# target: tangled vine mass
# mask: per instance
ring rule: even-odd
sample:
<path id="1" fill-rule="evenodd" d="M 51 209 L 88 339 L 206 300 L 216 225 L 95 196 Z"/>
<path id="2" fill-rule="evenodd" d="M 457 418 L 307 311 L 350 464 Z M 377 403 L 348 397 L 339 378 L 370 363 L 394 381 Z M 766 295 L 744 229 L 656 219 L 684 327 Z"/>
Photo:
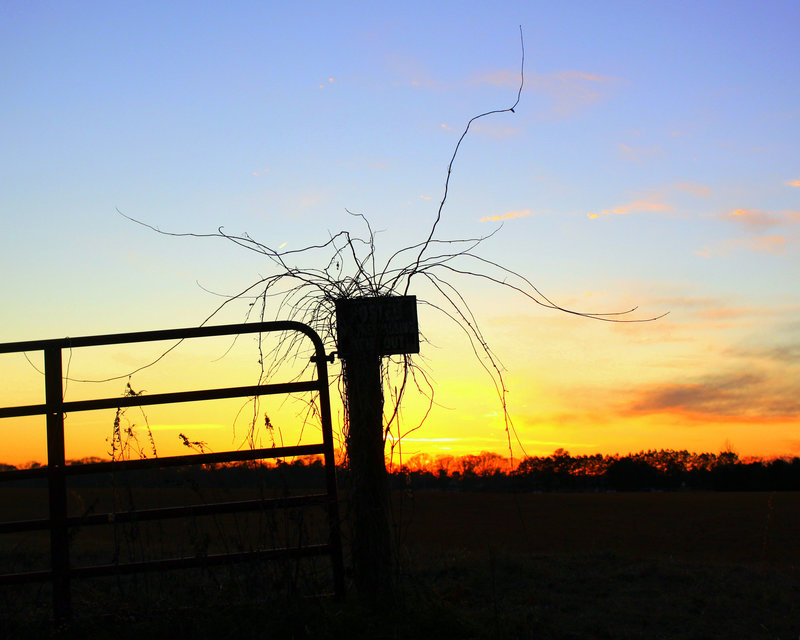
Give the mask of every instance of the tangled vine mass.
<path id="1" fill-rule="evenodd" d="M 438 210 L 426 236 L 417 243 L 397 249 L 381 262 L 376 249 L 376 234 L 365 214 L 347 211 L 357 223 L 358 230 L 341 230 L 321 242 L 296 249 L 280 250 L 247 234 L 229 234 L 221 227 L 210 233 L 186 233 L 166 231 L 118 211 L 125 218 L 166 236 L 221 239 L 263 257 L 270 267 L 269 272 L 223 300 L 201 323 L 206 324 L 234 301 L 250 300 L 245 320 L 287 319 L 300 321 L 313 327 L 328 344 L 336 341 L 336 300 L 414 294 L 421 280 L 432 295 L 418 296 L 418 303 L 445 316 L 460 330 L 472 351 L 491 379 L 502 407 L 510 448 L 513 429 L 506 402 L 507 392 L 499 359 L 490 347 L 468 301 L 455 284 L 455 279 L 468 278 L 487 282 L 512 291 L 540 307 L 604 322 L 649 322 L 664 316 L 633 318 L 635 308 L 608 313 L 578 311 L 560 305 L 537 288 L 529 278 L 481 255 L 480 250 L 483 243 L 501 230 L 502 226 L 481 237 L 449 239 L 437 237 L 437 228 L 444 213 L 452 173 L 460 148 L 476 120 L 506 113 L 515 113 L 523 92 L 525 56 L 523 34 L 520 28 L 521 61 L 519 86 L 512 106 L 480 113 L 468 121 L 450 157 Z M 433 388 L 423 367 L 414 357 L 406 355 L 389 359 L 382 371 L 385 390 L 389 390 L 392 401 L 386 411 L 384 429 L 387 440 L 396 443 L 425 420 L 433 404 Z M 420 422 L 405 433 L 392 432 L 404 396 L 410 385 L 429 399 L 428 410 Z M 299 346 L 287 339 L 271 354 L 260 354 L 263 378 L 269 377 L 269 362 L 278 362 Z"/>

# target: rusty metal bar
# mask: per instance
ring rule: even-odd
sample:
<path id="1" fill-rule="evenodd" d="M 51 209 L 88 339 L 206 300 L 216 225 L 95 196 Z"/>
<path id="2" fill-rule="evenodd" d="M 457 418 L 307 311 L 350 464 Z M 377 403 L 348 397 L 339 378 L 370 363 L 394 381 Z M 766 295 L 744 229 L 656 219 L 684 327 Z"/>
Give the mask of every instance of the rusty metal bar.
<path id="1" fill-rule="evenodd" d="M 43 519 L 39 519 L 19 521 L 9 521 L 0 523 L 0 534 L 11 533 L 15 533 L 27 531 L 34 531 L 49 530 L 51 522 L 49 518 L 45 518 Z"/>
<path id="2" fill-rule="evenodd" d="M 198 567 L 205 567 L 261 559 L 290 558 L 313 557 L 330 553 L 330 545 L 325 544 L 301 547 L 259 550 L 255 551 L 224 554 L 216 554 L 197 557 L 174 558 L 158 560 L 77 568 L 73 570 L 76 577 L 96 577 L 108 575 L 121 575 L 145 571 L 154 571 Z"/>
<path id="3" fill-rule="evenodd" d="M 327 494 L 313 494 L 308 495 L 269 499 L 260 499 L 207 504 L 202 504 L 139 510 L 135 511 L 99 514 L 69 518 L 68 521 L 71 526 L 98 525 L 113 523 L 137 522 L 182 517 L 196 517 L 228 513 L 239 513 L 253 511 L 262 511 L 328 504 L 329 498 Z"/>
<path id="4" fill-rule="evenodd" d="M 52 581 L 54 575 L 52 570 L 41 570 L 40 571 L 26 572 L 10 574 L 0 574 L 0 585 L 8 585 L 23 584 L 39 582 Z"/>
<path id="5" fill-rule="evenodd" d="M 0 472 L 0 482 L 20 480 L 26 480 L 40 478 L 46 478 L 48 475 L 48 468 L 46 465 L 28 469 L 16 469 Z"/>
<path id="6" fill-rule="evenodd" d="M 51 529 L 51 570 L 0 575 L 0 584 L 52 581 L 54 614 L 58 620 L 70 616 L 70 577 L 84 577 L 212 565 L 262 558 L 301 557 L 326 554 L 331 557 L 336 595 L 344 594 L 344 574 L 338 509 L 333 438 L 325 350 L 319 335 L 308 326 L 294 320 L 103 335 L 0 344 L 0 354 L 39 350 L 45 355 L 45 404 L 0 408 L 0 418 L 34 415 L 47 415 L 47 467 L 0 472 L 0 481 L 47 478 L 49 494 L 49 519 L 0 523 L 0 533 Z M 303 392 L 316 391 L 319 395 L 323 442 L 319 444 L 136 460 L 66 465 L 64 450 L 64 414 L 68 411 L 80 411 L 251 396 Z M 95 346 L 275 331 L 295 331 L 306 335 L 314 345 L 317 380 L 297 382 L 66 402 L 63 397 L 62 349 Z M 314 505 L 328 506 L 329 543 L 288 549 L 272 549 L 194 558 L 175 558 L 116 565 L 70 568 L 68 527 L 191 516 Z M 324 454 L 326 493 L 284 498 L 183 506 L 80 517 L 67 517 L 66 476 L 229 462 L 314 454 Z"/>
<path id="7" fill-rule="evenodd" d="M 331 546 L 326 544 L 299 547 L 271 549 L 225 554 L 217 554 L 126 563 L 80 567 L 73 568 L 71 572 L 74 576 L 82 578 L 129 574 L 139 572 L 217 566 L 222 564 L 271 559 L 312 557 L 331 553 Z M 53 578 L 53 571 L 36 571 L 6 575 L 0 575 L 0 585 L 20 584 L 45 581 Z"/>
<path id="8" fill-rule="evenodd" d="M 119 408 L 123 407 L 178 403 L 261 395 L 286 394 L 299 392 L 316 391 L 320 385 L 314 381 L 306 381 L 264 385 L 258 385 L 238 387 L 144 395 L 65 402 L 63 404 L 63 411 L 67 413 L 71 412 Z M 0 408 L 0 418 L 17 417 L 43 414 L 47 405 L 30 405 L 26 406 Z"/>
<path id="9" fill-rule="evenodd" d="M 335 460 L 335 453 L 333 443 L 330 400 L 328 388 L 326 384 L 319 392 L 320 411 L 322 426 L 324 450 L 324 459 L 327 490 L 329 494 L 336 496 L 337 490 Z M 329 520 L 329 533 L 332 550 L 331 554 L 335 585 L 335 591 L 338 597 L 343 596 L 345 589 L 345 574 L 340 529 L 340 518 L 338 508 L 338 500 L 333 499 L 330 503 L 328 514 Z M 319 351 L 313 360 L 317 367 L 317 376 L 319 380 L 328 380 L 327 360 L 323 351 Z"/>
<path id="10" fill-rule="evenodd" d="M 104 525 L 185 517 L 197 517 L 211 515 L 257 511 L 266 511 L 318 505 L 329 505 L 331 500 L 328 494 L 308 494 L 308 495 L 226 502 L 145 509 L 132 511 L 114 512 L 66 517 L 67 527 L 74 527 L 96 525 Z M 0 533 L 12 533 L 24 531 L 46 530 L 50 528 L 50 519 L 35 519 L 23 521 L 13 521 L 0 523 Z"/>
<path id="11" fill-rule="evenodd" d="M 316 332 L 309 326 L 296 321 L 271 321 L 273 322 L 246 323 L 136 332 L 39 340 L 14 342 L 0 344 L 0 353 L 9 353 L 44 350 L 51 347 L 70 348 L 171 340 L 181 340 L 200 337 L 209 337 L 226 335 L 284 331 L 296 331 L 302 333 L 311 339 L 315 346 L 322 346 L 321 340 Z"/>
<path id="12" fill-rule="evenodd" d="M 77 465 L 68 465 L 65 470 L 66 475 L 77 475 L 113 472 L 134 471 L 165 467 L 185 466 L 205 464 L 211 464 L 306 455 L 324 454 L 324 444 L 301 445 L 203 454 L 191 454 L 180 456 L 90 463 Z"/>
<path id="13" fill-rule="evenodd" d="M 266 448 L 252 450 L 234 451 L 204 454 L 194 454 L 156 458 L 66 465 L 63 472 L 67 476 L 144 470 L 165 467 L 186 466 L 202 464 L 212 464 L 307 455 L 325 454 L 325 443 L 316 444 Z M 0 473 L 0 482 L 48 477 L 48 466 L 36 467 L 38 468 L 11 470 Z"/>

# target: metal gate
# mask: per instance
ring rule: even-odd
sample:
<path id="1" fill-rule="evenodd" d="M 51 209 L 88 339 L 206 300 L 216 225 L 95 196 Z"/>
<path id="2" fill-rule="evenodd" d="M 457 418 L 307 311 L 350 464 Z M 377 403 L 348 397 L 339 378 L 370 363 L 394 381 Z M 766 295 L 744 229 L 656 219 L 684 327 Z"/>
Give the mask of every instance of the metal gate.
<path id="1" fill-rule="evenodd" d="M 341 596 L 344 591 L 344 572 L 339 520 L 327 369 L 328 358 L 319 335 L 305 324 L 292 321 L 279 321 L 92 336 L 0 344 L 0 353 L 44 351 L 45 404 L 0 407 L 0 418 L 46 415 L 47 439 L 47 466 L 37 468 L 0 472 L 0 482 L 45 477 L 48 485 L 49 518 L 0 523 L 0 533 L 50 530 L 50 569 L 23 573 L 0 574 L 0 585 L 51 581 L 53 586 L 53 613 L 58 620 L 71 615 L 71 580 L 75 578 L 125 574 L 148 571 L 210 566 L 259 559 L 330 555 L 335 592 Z M 64 413 L 81 411 L 301 392 L 318 393 L 323 442 L 315 444 L 157 458 L 67 465 L 65 460 Z M 62 389 L 62 350 L 84 347 L 241 334 L 297 331 L 312 340 L 315 354 L 311 359 L 316 366 L 316 378 L 312 380 L 75 401 L 64 401 Z M 326 493 L 196 505 L 192 505 L 80 516 L 67 516 L 67 476 L 264 459 L 316 454 L 324 455 Z M 327 506 L 328 542 L 322 544 L 190 557 L 179 557 L 139 562 L 73 567 L 70 562 L 69 531 L 73 527 L 206 515 L 290 508 L 308 505 Z"/>

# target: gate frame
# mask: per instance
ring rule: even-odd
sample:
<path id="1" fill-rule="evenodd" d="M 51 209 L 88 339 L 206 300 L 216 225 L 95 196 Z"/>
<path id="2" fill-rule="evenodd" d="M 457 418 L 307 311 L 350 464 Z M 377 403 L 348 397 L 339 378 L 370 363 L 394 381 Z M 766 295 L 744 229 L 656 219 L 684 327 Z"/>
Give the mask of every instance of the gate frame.
<path id="1" fill-rule="evenodd" d="M 51 581 L 53 585 L 53 614 L 58 621 L 71 617 L 71 578 L 100 576 L 214 565 L 258 559 L 327 555 L 331 557 L 335 595 L 342 598 L 345 589 L 344 568 L 340 528 L 327 364 L 334 356 L 327 356 L 321 338 L 310 326 L 294 320 L 210 326 L 7 343 L 0 344 L 0 353 L 44 351 L 45 404 L 0 407 L 0 418 L 46 415 L 47 443 L 47 465 L 39 468 L 0 472 L 0 482 L 47 477 L 49 518 L 0 523 L 0 534 L 50 529 L 50 570 L 0 575 L 0 585 Z M 64 414 L 69 412 L 290 393 L 318 392 L 323 442 L 317 444 L 130 460 L 66 465 L 65 456 Z M 310 359 L 316 366 L 316 380 L 279 383 L 65 402 L 63 395 L 62 350 L 83 347 L 280 331 L 296 331 L 312 340 L 315 353 Z M 71 567 L 69 557 L 69 531 L 70 527 L 148 520 L 285 508 L 321 504 L 328 507 L 328 542 L 323 544 L 191 557 L 174 558 L 106 565 Z M 214 503 L 80 516 L 67 516 L 66 476 L 262 459 L 321 454 L 324 458 L 326 493 L 291 497 Z"/>

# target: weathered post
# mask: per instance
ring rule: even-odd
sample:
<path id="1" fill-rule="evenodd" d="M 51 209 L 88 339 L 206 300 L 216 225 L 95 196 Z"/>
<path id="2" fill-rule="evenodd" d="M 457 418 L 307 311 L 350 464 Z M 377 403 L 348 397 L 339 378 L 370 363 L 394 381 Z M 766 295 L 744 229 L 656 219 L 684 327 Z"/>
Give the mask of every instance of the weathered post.
<path id="1" fill-rule="evenodd" d="M 65 460 L 63 398 L 62 384 L 63 380 L 61 348 L 57 346 L 45 348 L 45 392 L 47 407 L 46 427 L 47 431 L 48 486 L 49 498 L 51 567 L 53 579 L 53 594 L 54 616 L 61 623 L 71 616 L 70 574 L 69 569 L 69 547 L 67 523 L 67 504 L 66 481 L 64 472 Z"/>
<path id="2" fill-rule="evenodd" d="M 385 464 L 383 423 L 383 389 L 381 371 L 381 356 L 419 352 L 419 338 L 415 296 L 387 297 L 340 299 L 336 302 L 338 354 L 343 363 L 348 432 L 346 441 L 352 485 L 353 538 L 352 555 L 354 578 L 359 595 L 373 600 L 389 597 L 394 589 L 394 551 L 392 541 L 388 476 Z"/>

